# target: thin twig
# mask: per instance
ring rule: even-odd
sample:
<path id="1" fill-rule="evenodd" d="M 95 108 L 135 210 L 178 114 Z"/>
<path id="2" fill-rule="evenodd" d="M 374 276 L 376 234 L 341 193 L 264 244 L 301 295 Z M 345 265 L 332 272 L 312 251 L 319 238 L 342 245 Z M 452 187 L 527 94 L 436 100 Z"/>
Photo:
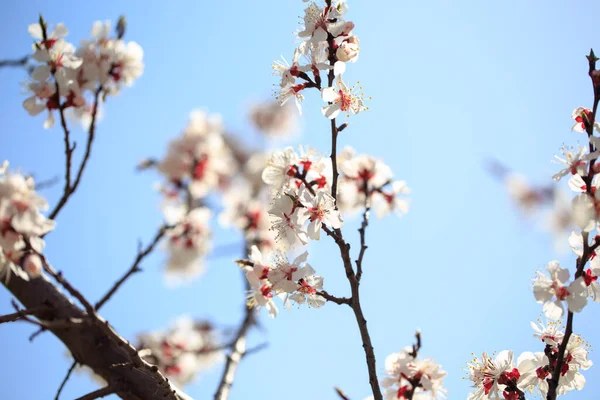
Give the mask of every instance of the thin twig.
<path id="1" fill-rule="evenodd" d="M 368 247 L 366 244 L 366 229 L 368 226 L 369 217 L 370 213 L 370 199 L 369 201 L 370 194 L 368 193 L 367 182 L 365 179 L 363 185 L 364 186 L 365 200 L 365 209 L 363 213 L 363 218 L 361 226 L 358 230 L 360 235 L 360 243 L 361 247 L 360 249 L 359 256 L 355 262 L 357 268 L 356 279 L 360 282 L 362 276 L 363 270 L 362 268 L 364 255 Z"/>
<path id="2" fill-rule="evenodd" d="M 61 271 L 56 271 L 48 262 L 44 255 L 33 248 L 28 238 L 24 238 L 25 243 L 28 250 L 32 252 L 38 256 L 42 262 L 43 267 L 46 272 L 50 275 L 60 284 L 73 296 L 83 305 L 87 312 L 91 316 L 96 316 L 95 311 L 93 307 L 89 301 L 73 286 L 64 278 Z"/>
<path id="3" fill-rule="evenodd" d="M 132 265 L 128 270 L 95 305 L 95 309 L 98 310 L 108 301 L 130 276 L 137 272 L 141 271 L 140 265 L 144 258 L 150 254 L 158 243 L 163 237 L 169 227 L 164 224 L 158 231 L 153 239 L 147 247 L 142 250 L 141 243 L 138 247 L 138 253 Z"/>
<path id="4" fill-rule="evenodd" d="M 88 394 L 80 397 L 75 400 L 92 400 L 102 398 L 108 396 L 108 395 L 116 393 L 116 389 L 111 386 L 107 386 L 107 387 L 102 388 Z"/>
<path id="5" fill-rule="evenodd" d="M 92 144 L 95 136 L 96 120 L 97 112 L 99 104 L 99 97 L 103 89 L 104 88 L 100 85 L 96 90 L 94 94 L 94 104 L 92 112 L 90 127 L 88 131 L 88 135 L 85 154 L 76 175 L 75 181 L 71 184 L 71 157 L 75 146 L 70 147 L 69 140 L 69 132 L 64 117 L 62 107 L 60 110 L 61 120 L 61 124 L 65 133 L 65 152 L 66 156 L 65 179 L 65 184 L 62 196 L 58 203 L 49 215 L 48 219 L 55 219 L 60 211 L 66 204 L 69 199 L 79 186 L 82 176 L 88 161 L 91 154 Z"/>
<path id="6" fill-rule="evenodd" d="M 224 400 L 228 399 L 229 393 L 232 386 L 239 363 L 246 353 L 246 346 L 247 334 L 251 326 L 255 324 L 255 314 L 253 309 L 245 305 L 245 313 L 244 318 L 235 336 L 232 346 L 231 352 L 227 357 L 226 364 L 216 392 L 214 396 L 214 400 Z M 246 280 L 246 290 L 250 289 L 249 285 Z"/>
<path id="7" fill-rule="evenodd" d="M 25 66 L 30 57 L 31 56 L 27 55 L 19 59 L 8 59 L 0 60 L 0 68 L 3 67 L 20 67 Z"/>
<path id="8" fill-rule="evenodd" d="M 247 349 L 244 355 L 244 357 L 254 354 L 255 354 L 269 347 L 269 343 L 268 342 L 264 342 L 254 347 Z"/>
<path id="9" fill-rule="evenodd" d="M 337 395 L 343 400 L 350 400 L 350 398 L 346 396 L 344 392 L 340 389 L 336 387 L 334 387 L 334 391 L 335 390 Z"/>
<path id="10" fill-rule="evenodd" d="M 38 191 L 43 190 L 49 188 L 53 186 L 59 182 L 60 178 L 59 176 L 58 176 L 53 177 L 53 178 L 42 181 L 39 182 L 35 184 L 35 190 Z"/>
<path id="11" fill-rule="evenodd" d="M 342 297 L 338 297 L 331 295 L 325 291 L 324 290 L 316 293 L 318 295 L 319 295 L 329 301 L 335 303 L 339 305 L 345 304 L 349 305 L 351 304 L 351 300 L 350 298 Z"/>
<path id="12" fill-rule="evenodd" d="M 29 341 L 32 342 L 38 336 L 47 330 L 48 329 L 44 326 L 45 327 L 41 327 L 29 336 Z"/>
<path id="13" fill-rule="evenodd" d="M 0 324 L 4 323 L 13 322 L 20 320 L 25 319 L 26 316 L 30 315 L 34 315 L 49 309 L 46 307 L 37 307 L 37 308 L 21 310 L 16 307 L 16 302 L 15 304 L 13 300 L 13 307 L 17 308 L 17 311 L 14 313 L 0 316 Z"/>
<path id="14" fill-rule="evenodd" d="M 71 375 L 71 374 L 78 364 L 75 360 L 72 364 L 58 389 L 57 393 L 55 397 L 55 400 L 59 400 L 60 395 L 63 389 Z"/>

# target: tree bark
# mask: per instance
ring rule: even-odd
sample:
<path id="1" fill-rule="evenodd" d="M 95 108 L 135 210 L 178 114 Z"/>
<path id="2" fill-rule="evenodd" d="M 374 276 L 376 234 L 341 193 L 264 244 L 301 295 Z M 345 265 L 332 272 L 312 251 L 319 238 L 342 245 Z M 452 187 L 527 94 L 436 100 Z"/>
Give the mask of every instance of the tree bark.
<path id="1" fill-rule="evenodd" d="M 135 348 L 112 328 L 108 322 L 97 316 L 90 316 L 62 293 L 57 286 L 44 276 L 27 281 L 12 273 L 9 281 L 4 283 L 8 290 L 28 309 L 47 307 L 47 311 L 37 314 L 38 320 L 47 321 L 48 330 L 64 343 L 78 363 L 87 366 L 106 380 L 109 386 L 116 388 L 115 393 L 125 400 L 163 400 L 168 399 L 191 400 L 191 398 L 178 390 L 153 366 L 140 358 Z M 80 324 L 53 324 L 52 321 L 67 321 L 69 320 L 81 320 Z"/>

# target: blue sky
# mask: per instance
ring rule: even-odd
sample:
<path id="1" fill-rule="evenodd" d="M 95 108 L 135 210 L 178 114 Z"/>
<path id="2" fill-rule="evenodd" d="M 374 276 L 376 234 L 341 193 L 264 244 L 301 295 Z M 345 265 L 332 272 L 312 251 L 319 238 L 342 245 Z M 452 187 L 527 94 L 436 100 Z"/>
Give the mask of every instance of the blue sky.
<path id="1" fill-rule="evenodd" d="M 600 14 L 600 2 L 526 1 L 518 2 L 350 0 L 348 19 L 354 21 L 361 44 L 360 61 L 348 68 L 347 81 L 360 81 L 371 100 L 369 112 L 352 117 L 339 142 L 384 159 L 412 189 L 412 210 L 403 218 L 374 219 L 369 228 L 362 298 L 381 373 L 385 356 L 411 343 L 416 328 L 423 330 L 423 355 L 434 357 L 448 372 L 449 399 L 464 399 L 469 389 L 463 369 L 472 352 L 512 349 L 516 352 L 542 350 L 529 328 L 529 321 L 539 318 L 542 307 L 533 301 L 530 278 L 553 258 L 572 266 L 574 256 L 554 253 L 552 237 L 519 218 L 502 187 L 485 169 L 485 161 L 493 156 L 539 183 L 548 183 L 557 166 L 549 162 L 562 144 L 583 144 L 582 137 L 571 131 L 570 113 L 576 106 L 591 106 L 592 94 L 585 55 L 600 42 L 593 16 Z M 134 166 L 142 157 L 163 155 L 167 141 L 179 133 L 192 109 L 202 108 L 221 113 L 228 128 L 250 142 L 258 141 L 246 121 L 246 108 L 250 100 L 269 97 L 275 82 L 269 65 L 282 54 L 290 60 L 295 43 L 294 35 L 304 4 L 298 0 L 267 0 L 259 2 L 181 1 L 171 5 L 157 1 L 49 2 L 7 2 L 0 17 L 0 58 L 17 58 L 29 52 L 31 41 L 26 28 L 41 12 L 50 23 L 65 22 L 74 43 L 87 36 L 93 21 L 128 16 L 127 40 L 136 40 L 145 50 L 146 71 L 133 87 L 108 102 L 84 181 L 47 240 L 47 256 L 89 299 L 97 300 L 134 259 L 138 237 L 148 242 L 161 220 L 158 195 L 151 189 L 156 175 L 135 173 Z M 253 332 L 252 342 L 269 341 L 269 349 L 243 360 L 231 399 L 337 399 L 331 387 L 340 386 L 352 399 L 359 400 L 369 395 L 368 378 L 359 336 L 350 309 L 330 304 L 321 309 L 295 309 L 272 320 L 262 317 L 262 330 Z M 161 270 L 164 254 L 158 252 L 144 262 L 144 273 L 134 277 L 101 312 L 123 335 L 133 340 L 137 332 L 161 328 L 181 313 L 210 318 L 230 327 L 241 318 L 242 284 L 235 266 L 226 258 L 211 261 L 205 278 L 177 290 L 165 288 Z M 0 68 L 0 157 L 44 180 L 62 174 L 62 132 L 57 128 L 44 132 L 41 118 L 30 118 L 21 106 L 23 70 Z M 70 363 L 62 343 L 47 333 L 30 343 L 26 340 L 34 328 L 23 324 L 0 326 L 4 377 L 0 398 L 52 399 Z M 310 262 L 324 278 L 329 291 L 341 295 L 349 292 L 334 243 L 323 241 L 311 249 Z M 327 153 L 329 146 L 328 122 L 320 115 L 320 100 L 314 95 L 305 102 L 301 141 Z M 600 316 L 599 308 L 591 306 L 575 317 L 575 329 L 594 346 L 600 345 L 600 334 L 592 321 Z M 187 389 L 195 399 L 211 398 L 221 371 L 217 368 Z M 86 375 L 77 375 L 67 384 L 63 399 L 75 398 L 97 388 Z M 588 384 L 584 392 L 568 395 L 566 399 L 593 399 L 600 389 L 600 374 L 597 365 L 587 372 Z M 0 313 L 11 313 L 10 294 L 0 290 Z M 357 249 L 356 220 L 343 228 Z M 53 205 L 60 194 L 60 185 L 44 192 Z M 215 243 L 230 244 L 232 236 L 218 230 Z M 83 131 L 73 128 L 73 138 L 83 143 Z"/>

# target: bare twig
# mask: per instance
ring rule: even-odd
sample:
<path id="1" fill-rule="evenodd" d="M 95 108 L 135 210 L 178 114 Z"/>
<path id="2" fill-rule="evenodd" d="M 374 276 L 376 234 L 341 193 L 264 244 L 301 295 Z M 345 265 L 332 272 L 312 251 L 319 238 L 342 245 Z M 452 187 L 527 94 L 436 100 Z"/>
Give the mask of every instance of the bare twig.
<path id="1" fill-rule="evenodd" d="M 57 393 L 55 397 L 55 400 L 59 400 L 60 395 L 63 389 L 71 375 L 73 371 L 76 367 L 77 365 L 77 361 L 74 361 L 72 364 L 58 389 Z"/>
<path id="2" fill-rule="evenodd" d="M 17 321 L 20 320 L 25 319 L 26 316 L 30 315 L 34 315 L 44 311 L 48 311 L 48 307 L 39 307 L 31 309 L 27 309 L 23 310 L 19 309 L 13 300 L 13 307 L 18 310 L 14 313 L 5 315 L 0 317 L 0 324 L 4 323 Z"/>
<path id="3" fill-rule="evenodd" d="M 30 57 L 31 56 L 27 55 L 19 59 L 8 59 L 0 60 L 0 68 L 3 67 L 20 67 L 25 66 Z"/>
<path id="4" fill-rule="evenodd" d="M 269 347 L 269 343 L 268 342 L 264 342 L 254 347 L 247 349 L 244 355 L 244 357 L 248 356 L 249 355 L 255 354 Z"/>
<path id="5" fill-rule="evenodd" d="M 38 336 L 47 330 L 47 328 L 45 327 L 41 327 L 29 336 L 29 341 L 32 342 Z"/>
<path id="6" fill-rule="evenodd" d="M 245 305 L 245 313 L 244 318 L 238 330 L 232 343 L 230 355 L 228 355 L 221 379 L 216 392 L 214 396 L 214 400 L 224 400 L 228 399 L 229 393 L 232 386 L 239 363 L 246 354 L 247 354 L 246 345 L 247 334 L 251 326 L 255 324 L 255 314 L 253 309 Z M 246 290 L 251 289 L 244 276 Z"/>
<path id="7" fill-rule="evenodd" d="M 331 295 L 325 291 L 323 290 L 316 293 L 329 301 L 335 303 L 339 305 L 344 304 L 350 305 L 351 303 L 351 299 L 344 297 L 338 297 Z"/>
<path id="8" fill-rule="evenodd" d="M 368 227 L 368 223 L 370 211 L 370 205 L 369 194 L 367 191 L 367 183 L 365 179 L 364 184 L 365 202 L 365 209 L 363 213 L 363 218 L 360 229 L 358 230 L 360 235 L 360 244 L 361 246 L 358 258 L 355 262 L 357 269 L 356 277 L 359 282 L 362 276 L 363 270 L 362 268 L 364 255 L 368 247 L 366 244 L 365 235 L 366 237 L 366 228 Z"/>
<path id="9" fill-rule="evenodd" d="M 35 190 L 38 191 L 46 189 L 51 187 L 55 185 L 59 182 L 60 178 L 59 176 L 58 176 L 53 177 L 53 178 L 42 181 L 39 182 L 35 184 Z"/>
<path id="10" fill-rule="evenodd" d="M 111 386 L 107 386 L 107 387 L 102 388 L 88 394 L 80 397 L 75 400 L 92 400 L 102 398 L 115 393 L 117 392 L 117 390 Z"/>
<path id="11" fill-rule="evenodd" d="M 64 278 L 61 271 L 56 271 L 48 262 L 44 255 L 34 250 L 31 246 L 28 239 L 25 239 L 27 246 L 36 254 L 40 257 L 44 270 L 50 275 L 70 293 L 74 297 L 83 305 L 87 312 L 91 316 L 96 316 L 95 311 L 93 307 L 89 301 L 73 286 Z"/>
<path id="12" fill-rule="evenodd" d="M 137 272 L 141 271 L 140 265 L 144 258 L 150 254 L 165 234 L 169 226 L 163 225 L 158 231 L 153 239 L 145 249 L 142 248 L 140 243 L 138 247 L 138 253 L 131 267 L 127 271 L 95 305 L 95 309 L 98 310 L 108 301 L 130 276 Z"/>
<path id="13" fill-rule="evenodd" d="M 96 90 L 94 94 L 94 103 L 92 111 L 90 127 L 89 128 L 85 154 L 76 175 L 75 181 L 71 184 L 71 163 L 72 153 L 76 146 L 70 146 L 68 127 L 65 120 L 62 106 L 60 109 L 61 123 L 64 133 L 66 165 L 65 168 L 65 184 L 62 196 L 58 203 L 49 215 L 48 219 L 55 219 L 60 211 L 66 204 L 71 195 L 75 192 L 79 185 L 84 171 L 91 154 L 92 144 L 95 136 L 96 120 L 97 112 L 99 105 L 99 97 L 104 87 L 100 86 Z M 58 91 L 58 82 L 56 84 Z"/>
<path id="14" fill-rule="evenodd" d="M 334 391 L 335 390 L 337 395 L 343 400 L 350 400 L 350 398 L 346 396 L 344 392 L 340 389 L 336 387 L 334 387 Z"/>

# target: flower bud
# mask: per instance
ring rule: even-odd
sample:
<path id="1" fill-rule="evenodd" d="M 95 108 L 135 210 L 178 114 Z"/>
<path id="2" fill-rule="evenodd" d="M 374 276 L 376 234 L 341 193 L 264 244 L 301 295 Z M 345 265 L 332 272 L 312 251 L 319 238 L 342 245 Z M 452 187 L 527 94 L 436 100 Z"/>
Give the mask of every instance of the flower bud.
<path id="1" fill-rule="evenodd" d="M 357 36 L 352 36 L 348 41 L 344 41 L 338 48 L 336 52 L 336 56 L 340 61 L 345 62 L 356 62 L 358 58 L 359 52 L 359 42 Z"/>

